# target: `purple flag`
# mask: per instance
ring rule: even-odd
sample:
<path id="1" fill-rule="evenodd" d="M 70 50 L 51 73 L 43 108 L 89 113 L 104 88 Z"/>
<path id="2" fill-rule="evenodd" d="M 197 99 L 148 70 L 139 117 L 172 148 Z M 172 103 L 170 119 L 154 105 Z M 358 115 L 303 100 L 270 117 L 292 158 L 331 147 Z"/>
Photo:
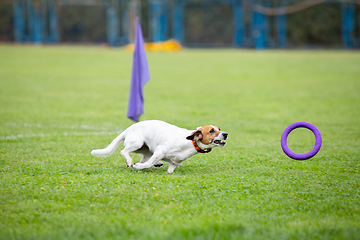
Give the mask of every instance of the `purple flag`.
<path id="1" fill-rule="evenodd" d="M 128 108 L 127 117 L 135 121 L 138 121 L 138 117 L 144 113 L 144 109 L 143 104 L 144 104 L 143 93 L 143 89 L 144 85 L 148 82 L 150 78 L 150 74 L 146 55 L 141 27 L 138 18 L 136 18 L 135 41 L 134 48 L 133 61 L 130 90 Z"/>

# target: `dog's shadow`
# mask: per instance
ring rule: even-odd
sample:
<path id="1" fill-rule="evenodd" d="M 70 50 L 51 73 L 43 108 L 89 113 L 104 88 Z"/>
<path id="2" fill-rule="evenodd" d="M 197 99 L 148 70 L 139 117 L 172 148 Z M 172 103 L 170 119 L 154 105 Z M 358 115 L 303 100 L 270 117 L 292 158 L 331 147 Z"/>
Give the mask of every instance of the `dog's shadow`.
<path id="1" fill-rule="evenodd" d="M 124 159 L 120 159 L 114 156 L 107 162 L 111 165 L 109 166 L 113 171 L 120 172 L 125 172 L 135 174 L 145 174 L 168 175 L 186 175 L 207 174 L 211 174 L 217 171 L 217 167 L 212 164 L 206 160 L 206 157 L 202 156 L 198 156 L 194 157 L 185 161 L 175 169 L 173 173 L 168 173 L 167 170 L 170 164 L 165 161 L 161 161 L 165 164 L 160 167 L 153 166 L 147 169 L 137 170 L 132 167 L 128 168 Z M 141 160 L 141 157 L 137 154 L 130 154 L 133 160 L 133 164 L 135 164 Z"/>
<path id="2" fill-rule="evenodd" d="M 203 165 L 196 165 L 188 163 L 189 164 L 183 164 L 177 167 L 173 173 L 168 173 L 167 171 L 169 164 L 165 162 L 164 161 L 164 165 L 160 167 L 156 167 L 154 166 L 150 168 L 147 169 L 137 170 L 133 168 L 127 168 L 125 164 L 124 169 L 124 171 L 128 170 L 128 171 L 139 174 L 147 174 L 166 175 L 170 175 L 168 176 L 175 175 L 184 175 L 205 174 L 210 174 L 217 170 L 215 169 L 207 167 L 209 166 Z"/>

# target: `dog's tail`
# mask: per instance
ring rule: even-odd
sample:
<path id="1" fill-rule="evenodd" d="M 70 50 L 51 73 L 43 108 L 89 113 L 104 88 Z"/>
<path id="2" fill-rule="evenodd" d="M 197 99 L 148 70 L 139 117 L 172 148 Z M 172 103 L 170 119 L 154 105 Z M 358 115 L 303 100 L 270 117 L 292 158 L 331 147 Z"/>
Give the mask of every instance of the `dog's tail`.
<path id="1" fill-rule="evenodd" d="M 91 154 L 94 156 L 101 157 L 105 157 L 110 155 L 115 152 L 115 151 L 120 144 L 120 143 L 124 141 L 125 137 L 124 131 L 112 141 L 106 148 L 102 149 L 96 149 L 91 151 Z"/>

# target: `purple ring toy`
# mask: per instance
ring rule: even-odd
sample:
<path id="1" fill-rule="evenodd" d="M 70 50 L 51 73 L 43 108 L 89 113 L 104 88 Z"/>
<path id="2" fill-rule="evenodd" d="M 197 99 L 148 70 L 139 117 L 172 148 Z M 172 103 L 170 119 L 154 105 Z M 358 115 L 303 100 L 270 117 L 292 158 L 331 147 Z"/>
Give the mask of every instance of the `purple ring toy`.
<path id="1" fill-rule="evenodd" d="M 310 158 L 316 155 L 320 149 L 322 144 L 322 138 L 319 130 L 313 125 L 309 123 L 305 122 L 295 122 L 287 127 L 282 134 L 281 139 L 281 145 L 283 150 L 286 155 L 293 159 L 298 160 L 305 160 Z M 287 143 L 287 138 L 290 132 L 297 128 L 301 128 L 300 127 L 306 128 L 310 130 L 314 133 L 316 141 L 315 140 L 315 145 L 311 151 L 305 154 L 297 154 L 293 152 L 288 148 Z"/>

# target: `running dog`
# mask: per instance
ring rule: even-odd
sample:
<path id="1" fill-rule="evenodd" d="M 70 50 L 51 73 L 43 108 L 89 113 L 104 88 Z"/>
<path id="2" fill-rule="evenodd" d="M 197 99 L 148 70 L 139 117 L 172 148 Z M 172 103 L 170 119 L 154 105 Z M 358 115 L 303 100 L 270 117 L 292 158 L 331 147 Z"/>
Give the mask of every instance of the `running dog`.
<path id="1" fill-rule="evenodd" d="M 138 170 L 149 168 L 153 166 L 159 167 L 164 164 L 159 160 L 167 161 L 170 164 L 166 172 L 171 173 L 185 160 L 198 153 L 205 153 L 210 152 L 212 148 L 219 146 L 225 146 L 228 133 L 220 131 L 220 128 L 210 125 L 199 127 L 195 130 L 189 130 L 158 120 L 148 120 L 133 124 L 124 131 L 111 142 L 109 146 L 103 149 L 92 150 L 91 154 L 95 156 L 102 157 L 108 156 L 115 152 L 120 143 L 124 141 L 124 148 L 121 152 L 121 156 L 125 157 L 127 166 L 132 167 Z M 132 152 L 144 155 L 142 159 L 137 163 L 132 166 L 132 159 L 129 154 Z"/>

